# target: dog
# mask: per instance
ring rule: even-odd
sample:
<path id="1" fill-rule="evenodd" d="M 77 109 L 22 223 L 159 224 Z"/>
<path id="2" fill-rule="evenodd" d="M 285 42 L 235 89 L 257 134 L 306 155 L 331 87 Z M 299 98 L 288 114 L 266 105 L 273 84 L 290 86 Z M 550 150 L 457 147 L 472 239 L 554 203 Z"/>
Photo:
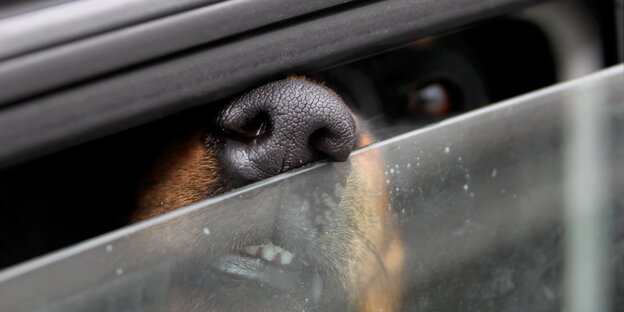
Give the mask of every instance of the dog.
<path id="1" fill-rule="evenodd" d="M 349 109 L 339 95 L 324 85 L 302 77 L 292 76 L 285 79 L 262 85 L 231 100 L 222 109 L 184 117 L 177 123 L 178 131 L 141 185 L 131 222 L 137 222 L 175 210 L 193 203 L 325 158 L 334 161 L 346 161 L 353 149 L 371 144 L 374 140 L 356 116 Z M 226 241 L 229 249 L 241 256 L 235 260 L 237 265 L 251 261 L 266 263 L 280 270 L 295 267 L 299 287 L 309 289 L 300 297 L 280 294 L 282 285 L 268 285 L 273 291 L 252 299 L 254 291 L 241 292 L 239 299 L 218 289 L 194 294 L 192 305 L 188 300 L 176 300 L 168 309 L 197 309 L 211 311 L 233 310 L 240 311 L 288 311 L 293 309 L 311 311 L 394 311 L 399 307 L 403 283 L 401 275 L 405 254 L 397 226 L 389 212 L 382 156 L 373 150 L 351 160 L 340 197 L 334 205 L 300 211 L 293 207 L 282 212 L 271 237 L 243 242 L 234 237 Z M 283 304 L 267 298 L 271 296 L 292 300 L 292 304 Z M 238 281 L 248 289 L 253 282 Z M 210 121 L 210 114 L 217 116 Z M 178 291 L 178 296 L 186 296 Z"/>

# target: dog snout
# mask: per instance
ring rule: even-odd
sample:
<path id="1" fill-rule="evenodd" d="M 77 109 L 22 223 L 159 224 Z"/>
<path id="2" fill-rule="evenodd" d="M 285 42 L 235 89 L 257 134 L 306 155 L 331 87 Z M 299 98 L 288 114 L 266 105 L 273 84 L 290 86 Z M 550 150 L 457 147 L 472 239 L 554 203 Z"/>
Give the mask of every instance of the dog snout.
<path id="1" fill-rule="evenodd" d="M 356 126 L 353 116 L 341 98 L 331 90 L 322 85 L 307 80 L 289 78 L 261 86 L 232 100 L 222 111 L 217 120 L 217 124 L 225 134 L 225 141 L 221 160 L 226 170 L 236 176 L 240 181 L 239 185 L 267 178 L 288 170 L 299 167 L 314 161 L 325 158 L 335 161 L 345 161 L 356 144 Z"/>

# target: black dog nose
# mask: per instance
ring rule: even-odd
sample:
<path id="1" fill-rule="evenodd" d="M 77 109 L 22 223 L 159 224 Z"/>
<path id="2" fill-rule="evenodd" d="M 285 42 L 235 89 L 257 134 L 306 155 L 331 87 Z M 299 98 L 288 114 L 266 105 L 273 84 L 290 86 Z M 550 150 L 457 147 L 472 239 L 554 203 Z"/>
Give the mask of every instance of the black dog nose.
<path id="1" fill-rule="evenodd" d="M 356 126 L 350 111 L 340 97 L 328 88 L 306 80 L 289 78 L 264 85 L 249 92 L 233 100 L 218 116 L 217 123 L 227 135 L 220 159 L 229 176 L 234 176 L 239 184 L 257 181 L 326 157 L 335 161 L 344 161 L 356 145 Z"/>

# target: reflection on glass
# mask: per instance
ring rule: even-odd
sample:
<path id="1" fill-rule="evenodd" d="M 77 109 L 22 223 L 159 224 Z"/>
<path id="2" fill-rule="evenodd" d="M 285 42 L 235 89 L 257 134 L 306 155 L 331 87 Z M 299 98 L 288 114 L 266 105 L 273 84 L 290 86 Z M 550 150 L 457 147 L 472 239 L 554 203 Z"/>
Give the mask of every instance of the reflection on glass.
<path id="1" fill-rule="evenodd" d="M 49 256 L 0 273 L 0 311 L 316 311 L 561 311 L 562 303 L 564 175 L 564 117 L 570 93 L 600 83 L 608 100 L 611 162 L 614 189 L 621 189 L 624 178 L 624 148 L 621 144 L 624 126 L 623 94 L 621 90 L 622 66 L 586 78 L 533 93 L 356 151 L 347 163 L 326 163 L 264 181 L 121 230 Z M 623 233 L 615 233 L 617 247 L 609 258 L 612 263 L 624 263 Z M 610 197 L 621 219 L 624 200 L 620 191 Z M 609 299 L 622 303 L 622 278 L 614 278 L 616 297 Z M 615 273 L 622 277 L 624 271 L 620 264 Z"/>

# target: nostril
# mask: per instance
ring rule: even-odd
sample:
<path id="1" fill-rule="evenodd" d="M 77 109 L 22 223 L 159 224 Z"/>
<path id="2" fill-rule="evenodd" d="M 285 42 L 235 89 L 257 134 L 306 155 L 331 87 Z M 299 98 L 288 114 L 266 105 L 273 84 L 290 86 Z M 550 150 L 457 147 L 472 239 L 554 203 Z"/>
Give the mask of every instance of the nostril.
<path id="1" fill-rule="evenodd" d="M 241 126 L 228 128 L 224 128 L 223 130 L 227 136 L 235 140 L 244 142 L 251 141 L 259 139 L 266 137 L 270 135 L 270 118 L 268 114 L 264 112 L 260 112 L 253 117 L 243 123 Z"/>
<path id="2" fill-rule="evenodd" d="M 310 148 L 316 152 L 322 157 L 326 157 L 330 159 L 335 159 L 333 151 L 334 149 L 328 144 L 332 135 L 328 128 L 322 128 L 313 132 L 310 136 Z"/>
<path id="3" fill-rule="evenodd" d="M 316 130 L 309 136 L 309 143 L 312 149 L 321 156 L 326 157 L 334 161 L 343 161 L 347 159 L 350 153 L 355 146 L 354 134 L 354 128 L 347 126 L 345 131 L 333 131 L 325 127 Z"/>
<path id="4" fill-rule="evenodd" d="M 309 144 L 310 148 L 320 154 L 321 157 L 334 158 L 327 153 L 332 151 L 327 151 L 326 144 L 326 140 L 331 136 L 330 131 L 326 128 L 321 128 L 314 131 L 309 137 Z"/>
<path id="5" fill-rule="evenodd" d="M 248 137 L 252 138 L 256 138 L 261 137 L 267 135 L 269 128 L 269 123 L 270 119 L 268 113 L 261 112 L 251 119 L 243 124 L 240 129 L 240 133 Z"/>

